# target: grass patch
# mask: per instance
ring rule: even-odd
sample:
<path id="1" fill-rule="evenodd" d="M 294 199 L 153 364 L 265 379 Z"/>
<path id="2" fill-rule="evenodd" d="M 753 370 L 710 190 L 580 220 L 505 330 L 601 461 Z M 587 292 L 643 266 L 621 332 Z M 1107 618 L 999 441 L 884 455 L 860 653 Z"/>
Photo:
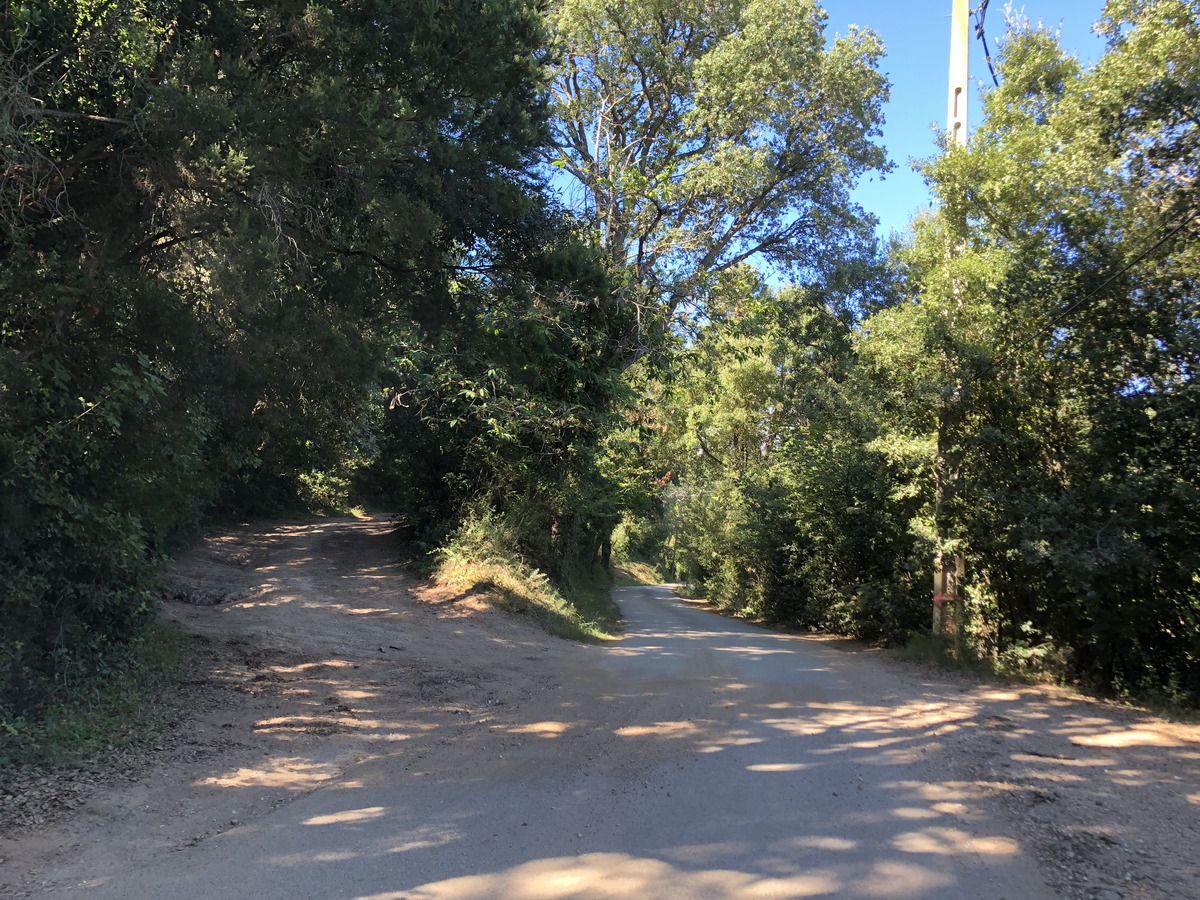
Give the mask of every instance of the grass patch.
<path id="1" fill-rule="evenodd" d="M 601 639 L 611 639 L 620 634 L 623 628 L 623 622 L 618 605 L 613 601 L 610 590 L 612 582 L 605 572 L 587 584 L 581 581 L 574 582 L 566 592 L 566 597 L 584 621 L 592 623 L 598 630 L 598 634 Z"/>
<path id="2" fill-rule="evenodd" d="M 1136 700 L 1136 705 L 1143 708 L 1160 717 L 1176 722 L 1189 725 L 1200 725 L 1200 708 L 1176 697 L 1158 692 L 1150 692 Z M 1125 700 L 1126 705 L 1134 705 L 1134 701 Z"/>
<path id="3" fill-rule="evenodd" d="M 0 708 L 0 772 L 10 767 L 54 767 L 68 765 L 93 752 L 128 746 L 162 730 L 171 712 L 155 703 L 156 693 L 177 676 L 183 665 L 186 637 L 168 626 L 155 625 L 140 639 L 119 650 L 113 650 L 93 672 L 69 685 L 57 685 L 48 704 L 34 717 L 15 717 Z"/>
<path id="4" fill-rule="evenodd" d="M 644 561 L 627 559 L 613 565 L 613 579 L 616 584 L 623 586 L 646 585 L 655 585 L 665 583 L 667 580 L 655 566 Z"/>
<path id="5" fill-rule="evenodd" d="M 898 656 L 911 662 L 933 665 L 944 669 L 1000 679 L 1037 684 L 1053 684 L 1066 686 L 1072 683 L 1070 657 L 1067 652 L 1050 644 L 1043 644 L 1031 647 L 1013 646 L 997 657 L 979 653 L 968 640 L 956 645 L 951 638 L 922 634 L 914 636 L 896 652 Z"/>
<path id="6" fill-rule="evenodd" d="M 526 563 L 516 551 L 516 533 L 499 516 L 485 509 L 468 517 L 445 545 L 435 552 L 433 574 L 439 581 L 458 588 L 485 591 L 502 608 L 527 616 L 551 634 L 578 641 L 598 641 L 614 638 L 618 627 L 619 613 L 604 589 L 595 585 L 577 584 L 565 592 L 551 582 L 546 574 Z"/>

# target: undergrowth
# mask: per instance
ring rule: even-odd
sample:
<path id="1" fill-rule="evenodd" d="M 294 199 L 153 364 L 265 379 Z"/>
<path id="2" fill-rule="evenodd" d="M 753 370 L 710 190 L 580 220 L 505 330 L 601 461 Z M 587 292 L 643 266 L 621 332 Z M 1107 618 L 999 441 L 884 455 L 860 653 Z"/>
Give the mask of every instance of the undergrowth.
<path id="1" fill-rule="evenodd" d="M 983 678 L 1056 686 L 1138 707 L 1173 720 L 1192 723 L 1200 721 L 1200 712 L 1182 692 L 1173 693 L 1161 690 L 1104 691 L 1078 678 L 1072 666 L 1069 652 L 1048 642 L 1034 645 L 1015 645 L 998 654 L 981 653 L 968 642 L 956 647 L 951 640 L 927 634 L 914 635 L 907 643 L 896 650 L 901 659 Z"/>
<path id="2" fill-rule="evenodd" d="M 931 665 L 948 670 L 962 672 L 979 676 L 994 675 L 1001 678 L 1003 674 L 995 663 L 980 656 L 969 647 L 956 648 L 950 640 L 927 634 L 918 634 L 913 636 L 904 644 L 896 648 L 896 654 L 899 658 L 915 663 Z"/>
<path id="3" fill-rule="evenodd" d="M 184 657 L 184 636 L 168 626 L 155 625 L 143 636 L 108 654 L 100 664 L 75 681 L 59 684 L 37 716 L 18 716 L 0 706 L 0 772 L 9 767 L 65 765 L 95 751 L 128 745 L 162 727 L 164 713 L 154 701 L 156 691 L 178 674 Z"/>
<path id="4" fill-rule="evenodd" d="M 605 584 L 580 572 L 565 585 L 557 585 L 543 572 L 527 564 L 518 552 L 516 531 L 498 515 L 486 509 L 473 512 L 443 546 L 434 553 L 434 576 L 440 581 L 458 587 L 487 591 L 499 607 L 527 616 L 553 635 L 580 641 L 598 641 L 613 638 L 619 629 L 619 613 L 608 595 Z"/>
<path id="5" fill-rule="evenodd" d="M 616 584 L 625 586 L 662 584 L 668 581 L 654 564 L 645 561 L 632 559 L 624 559 L 614 563 L 613 579 Z"/>
<path id="6" fill-rule="evenodd" d="M 1014 646 L 999 654 L 982 653 L 970 640 L 956 643 L 950 639 L 929 634 L 913 635 L 898 651 L 899 656 L 910 661 L 935 665 L 945 669 L 1030 683 L 1066 685 L 1073 683 L 1073 674 L 1069 653 L 1048 643 L 1034 646 Z"/>

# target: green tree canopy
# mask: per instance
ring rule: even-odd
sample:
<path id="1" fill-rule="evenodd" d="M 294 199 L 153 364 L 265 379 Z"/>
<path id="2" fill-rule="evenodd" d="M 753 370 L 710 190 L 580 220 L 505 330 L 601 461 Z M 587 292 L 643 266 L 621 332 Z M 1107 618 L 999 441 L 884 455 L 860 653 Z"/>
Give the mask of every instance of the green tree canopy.
<path id="1" fill-rule="evenodd" d="M 541 204 L 528 169 L 544 135 L 543 22 L 527 2 L 373 0 L 352 4 L 321 0 L 25 0 L 0 6 L 0 610 L 0 707 L 34 709 L 42 701 L 36 689 L 88 668 L 87 655 L 130 639 L 152 611 L 147 588 L 163 553 L 195 533 L 207 511 L 260 509 L 295 499 L 298 476 L 336 462 L 361 435 L 361 414 L 398 321 L 433 332 L 454 320 L 454 278 L 496 266 Z"/>
<path id="2" fill-rule="evenodd" d="M 553 148 L 547 159 L 572 178 L 577 215 L 591 224 L 616 263 L 627 268 L 623 298 L 656 317 L 700 300 L 708 276 L 752 259 L 794 272 L 811 271 L 839 253 L 869 223 L 848 197 L 857 178 L 868 170 L 887 168 L 883 149 L 875 143 L 889 86 L 877 67 L 884 49 L 873 31 L 855 29 L 826 43 L 825 14 L 813 0 L 721 0 L 714 2 L 557 0 L 548 17 L 559 60 L 554 72 L 552 114 Z"/>

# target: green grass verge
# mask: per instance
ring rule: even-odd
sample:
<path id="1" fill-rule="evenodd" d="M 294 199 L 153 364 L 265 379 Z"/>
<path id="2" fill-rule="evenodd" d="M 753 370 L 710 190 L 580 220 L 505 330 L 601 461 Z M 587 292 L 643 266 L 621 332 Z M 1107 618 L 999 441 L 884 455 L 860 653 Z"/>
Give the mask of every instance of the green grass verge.
<path id="1" fill-rule="evenodd" d="M 1178 697 L 1159 692 L 1133 692 L 1115 695 L 1095 690 L 1093 686 L 1079 682 L 1072 677 L 1067 654 L 1049 645 L 1012 648 L 997 659 L 981 656 L 969 646 L 955 648 L 950 640 L 926 634 L 913 636 L 904 646 L 895 649 L 898 659 L 960 673 L 982 680 L 1013 683 L 1052 685 L 1083 696 L 1098 698 L 1145 710 L 1170 720 L 1191 724 L 1200 723 L 1200 710 Z"/>
<path id="2" fill-rule="evenodd" d="M 613 639 L 622 632 L 624 624 L 618 605 L 613 601 L 611 594 L 612 583 L 606 572 L 601 572 L 589 583 L 576 582 L 566 592 L 568 601 L 574 606 L 583 620 L 592 623 L 600 639 Z"/>

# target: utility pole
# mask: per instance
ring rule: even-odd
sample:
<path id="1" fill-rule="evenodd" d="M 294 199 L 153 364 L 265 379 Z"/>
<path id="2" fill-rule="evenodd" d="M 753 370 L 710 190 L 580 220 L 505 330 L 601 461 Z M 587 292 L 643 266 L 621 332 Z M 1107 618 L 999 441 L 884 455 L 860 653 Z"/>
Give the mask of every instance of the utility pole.
<path id="1" fill-rule="evenodd" d="M 965 560 L 961 554 L 950 552 L 946 546 L 944 507 L 953 498 L 961 462 L 961 452 L 956 445 L 955 431 L 962 418 L 960 385 L 953 384 L 948 387 L 938 413 L 936 457 L 934 467 L 934 524 L 936 541 L 933 564 L 933 632 L 935 636 L 952 637 L 957 650 L 961 641 L 962 605 L 960 584 L 965 574 Z M 947 136 L 948 151 L 967 141 L 968 24 L 969 10 L 968 0 L 952 0 Z M 955 294 L 959 308 L 963 304 L 961 288 L 956 283 Z"/>
<path id="2" fill-rule="evenodd" d="M 968 0 L 952 0 L 952 22 L 950 48 L 949 87 L 947 122 L 949 143 L 951 147 L 967 140 L 967 96 L 969 35 L 968 24 L 969 15 Z"/>

